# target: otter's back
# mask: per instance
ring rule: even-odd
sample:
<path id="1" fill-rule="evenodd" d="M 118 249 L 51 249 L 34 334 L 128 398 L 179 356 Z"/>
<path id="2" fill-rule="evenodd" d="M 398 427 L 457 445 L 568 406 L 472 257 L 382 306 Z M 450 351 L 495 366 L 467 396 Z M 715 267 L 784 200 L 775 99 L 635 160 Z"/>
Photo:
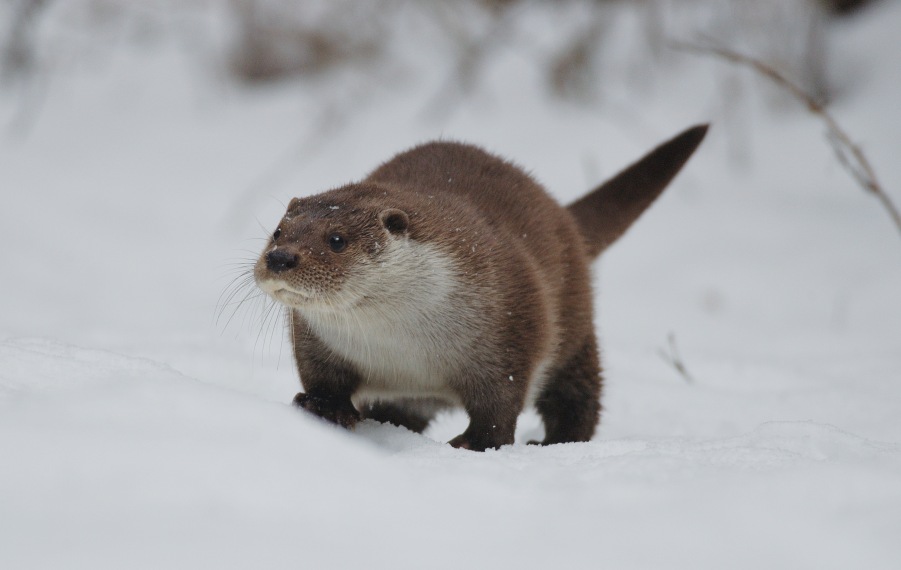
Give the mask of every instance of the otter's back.
<path id="1" fill-rule="evenodd" d="M 552 255 L 560 254 L 551 242 L 577 242 L 581 241 L 571 214 L 546 193 L 542 187 L 519 167 L 472 145 L 439 141 L 424 144 L 402 153 L 380 166 L 367 177 L 366 181 L 404 187 L 405 190 L 423 194 L 439 193 L 456 195 L 468 202 L 495 228 L 508 232 L 510 237 L 521 241 L 540 258 L 546 257 L 542 252 Z"/>

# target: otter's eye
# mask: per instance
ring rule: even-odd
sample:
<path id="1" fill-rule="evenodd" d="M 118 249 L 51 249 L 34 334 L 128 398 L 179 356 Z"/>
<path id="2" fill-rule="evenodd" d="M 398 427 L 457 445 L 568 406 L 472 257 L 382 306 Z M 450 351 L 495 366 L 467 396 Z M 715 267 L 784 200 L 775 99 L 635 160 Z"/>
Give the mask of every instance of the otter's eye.
<path id="1" fill-rule="evenodd" d="M 347 244 L 345 238 L 339 234 L 333 234 L 328 237 L 328 242 L 329 246 L 333 251 L 337 253 L 343 251 L 346 247 Z"/>
<path id="2" fill-rule="evenodd" d="M 274 232 L 272 236 L 273 241 L 274 240 L 277 240 L 281 235 L 282 232 L 280 228 L 277 228 Z"/>

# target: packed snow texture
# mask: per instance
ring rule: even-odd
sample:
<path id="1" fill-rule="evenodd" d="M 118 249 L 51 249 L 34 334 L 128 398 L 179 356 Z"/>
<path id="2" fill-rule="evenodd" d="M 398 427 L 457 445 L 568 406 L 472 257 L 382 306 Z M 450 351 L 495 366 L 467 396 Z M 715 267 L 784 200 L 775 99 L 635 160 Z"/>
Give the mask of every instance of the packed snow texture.
<path id="1" fill-rule="evenodd" d="M 549 96 L 538 68 L 515 49 L 496 48 L 475 89 L 451 102 L 436 96 L 451 72 L 448 46 L 409 49 L 417 34 L 393 42 L 404 63 L 254 88 L 243 87 L 212 71 L 221 65 L 214 40 L 224 26 L 200 4 L 181 12 L 163 1 L 134 12 L 154 24 L 148 32 L 138 19 L 93 35 L 68 2 L 54 4 L 41 31 L 49 52 L 36 79 L 2 94 L 0 264 L 3 268 L 0 316 L 0 568 L 869 568 L 901 568 L 901 240 L 885 214 L 834 159 L 817 121 L 749 75 L 707 58 L 641 59 L 628 55 L 629 43 L 614 44 L 596 102 L 562 102 Z M 442 415 L 425 436 L 368 421 L 351 433 L 324 424 L 289 407 L 298 383 L 281 324 L 259 299 L 217 310 L 219 296 L 251 263 L 291 196 L 311 194 L 358 178 L 400 149 L 436 137 L 476 142 L 527 167 L 562 202 L 572 200 L 661 141 L 693 123 L 712 121 L 709 138 L 669 190 L 596 265 L 597 314 L 606 378 L 602 424 L 593 442 L 542 447 L 524 445 L 543 430 L 533 411 L 522 415 L 515 445 L 478 454 L 443 444 L 466 426 L 465 414 Z M 829 29 L 830 69 L 840 90 L 832 111 L 865 149 L 887 190 L 901 202 L 900 3 L 883 1 L 868 13 Z M 526 12 L 523 25 L 553 38 L 554 30 Z M 671 366 L 670 334 L 689 376 Z"/>

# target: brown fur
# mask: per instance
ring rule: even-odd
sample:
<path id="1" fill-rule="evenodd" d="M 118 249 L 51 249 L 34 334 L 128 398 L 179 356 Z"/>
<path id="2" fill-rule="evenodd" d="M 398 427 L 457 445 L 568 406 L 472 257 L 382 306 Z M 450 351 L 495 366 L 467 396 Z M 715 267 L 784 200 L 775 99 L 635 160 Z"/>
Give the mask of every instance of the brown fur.
<path id="1" fill-rule="evenodd" d="M 480 450 L 512 443 L 518 415 L 531 398 L 545 422 L 545 444 L 590 440 L 599 418 L 602 380 L 594 331 L 589 266 L 592 259 L 624 232 L 675 175 L 703 138 L 706 127 L 696 127 L 667 143 L 569 208 L 562 208 L 523 170 L 474 146 L 445 142 L 428 143 L 395 156 L 360 182 L 293 202 L 255 268 L 257 283 L 272 296 L 290 307 L 295 358 L 305 392 L 294 398 L 298 407 L 349 428 L 363 416 L 423 431 L 441 406 L 461 405 L 471 417 L 468 428 L 449 443 L 457 447 Z"/>

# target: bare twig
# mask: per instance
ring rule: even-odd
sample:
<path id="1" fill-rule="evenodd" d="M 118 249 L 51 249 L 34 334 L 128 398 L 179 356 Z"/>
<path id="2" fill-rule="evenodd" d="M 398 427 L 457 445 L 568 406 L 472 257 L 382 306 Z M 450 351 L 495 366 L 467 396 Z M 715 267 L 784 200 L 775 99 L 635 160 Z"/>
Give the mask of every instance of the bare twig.
<path id="1" fill-rule="evenodd" d="M 748 67 L 767 78 L 786 91 L 795 99 L 804 105 L 810 113 L 820 118 L 826 125 L 828 139 L 839 161 L 862 188 L 876 197 L 892 219 L 897 229 L 901 233 L 901 212 L 881 186 L 871 165 L 859 146 L 853 142 L 848 134 L 822 104 L 795 83 L 771 66 L 755 58 L 720 46 L 677 43 L 676 48 L 686 51 L 716 56 L 730 62 Z"/>
<path id="2" fill-rule="evenodd" d="M 671 332 L 668 336 L 668 350 L 662 349 L 658 351 L 659 356 L 676 370 L 683 378 L 686 382 L 690 384 L 694 383 L 694 377 L 689 373 L 685 364 L 676 346 L 675 334 Z"/>

